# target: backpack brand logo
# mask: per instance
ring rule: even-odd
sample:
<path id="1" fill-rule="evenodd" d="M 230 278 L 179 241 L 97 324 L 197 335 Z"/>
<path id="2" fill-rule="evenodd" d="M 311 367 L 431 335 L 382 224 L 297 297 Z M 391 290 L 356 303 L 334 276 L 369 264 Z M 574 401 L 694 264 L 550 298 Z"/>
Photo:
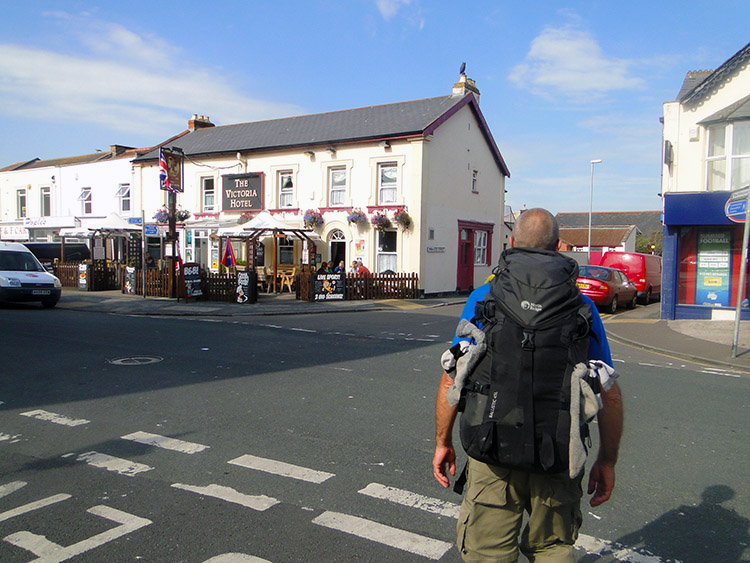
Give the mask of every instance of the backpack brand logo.
<path id="1" fill-rule="evenodd" d="M 540 312 L 542 311 L 542 307 L 541 305 L 524 300 L 520 304 L 522 309 L 528 311 L 530 310 L 536 312 Z"/>
<path id="2" fill-rule="evenodd" d="M 495 412 L 497 404 L 498 397 L 498 393 L 496 390 L 492 395 L 492 399 L 489 412 L 488 418 L 493 419 L 494 417 Z"/>

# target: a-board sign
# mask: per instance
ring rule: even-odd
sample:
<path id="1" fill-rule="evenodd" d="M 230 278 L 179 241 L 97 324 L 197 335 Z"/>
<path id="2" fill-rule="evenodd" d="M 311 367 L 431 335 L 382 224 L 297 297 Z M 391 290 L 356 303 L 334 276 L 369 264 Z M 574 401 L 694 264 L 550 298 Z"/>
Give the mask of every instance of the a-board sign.
<path id="1" fill-rule="evenodd" d="M 88 264 L 80 263 L 78 266 L 78 289 L 82 291 L 88 291 L 88 282 L 89 268 Z"/>
<path id="2" fill-rule="evenodd" d="M 325 274 L 313 274 L 314 284 L 314 301 L 335 300 L 343 300 L 345 296 L 345 273 L 327 273 Z"/>
<path id="3" fill-rule="evenodd" d="M 249 292 L 250 276 L 249 272 L 245 271 L 237 271 L 237 278 L 236 299 L 237 303 L 243 304 L 248 303 L 249 299 Z"/>
<path id="4" fill-rule="evenodd" d="M 184 263 L 182 266 L 182 277 L 184 281 L 185 295 L 187 298 L 194 297 L 202 296 L 201 285 L 200 265 L 196 263 Z"/>
<path id="5" fill-rule="evenodd" d="M 126 266 L 125 271 L 125 277 L 124 284 L 123 293 L 133 295 L 136 291 L 136 267 Z"/>

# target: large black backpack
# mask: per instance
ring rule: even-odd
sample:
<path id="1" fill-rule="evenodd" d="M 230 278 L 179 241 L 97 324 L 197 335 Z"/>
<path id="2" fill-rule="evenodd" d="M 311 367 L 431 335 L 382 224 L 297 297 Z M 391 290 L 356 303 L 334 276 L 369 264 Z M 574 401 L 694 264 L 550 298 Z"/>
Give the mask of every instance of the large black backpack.
<path id="1" fill-rule="evenodd" d="M 480 321 L 486 334 L 487 352 L 470 375 L 459 401 L 461 442 L 468 455 L 485 463 L 533 472 L 556 473 L 567 471 L 569 462 L 571 374 L 576 364 L 587 361 L 591 319 L 591 310 L 583 301 L 576 285 L 578 266 L 575 261 L 556 252 L 535 249 L 513 248 L 503 252 L 486 298 L 477 307 L 475 322 Z M 580 434 L 583 440 L 589 435 L 585 426 Z"/>

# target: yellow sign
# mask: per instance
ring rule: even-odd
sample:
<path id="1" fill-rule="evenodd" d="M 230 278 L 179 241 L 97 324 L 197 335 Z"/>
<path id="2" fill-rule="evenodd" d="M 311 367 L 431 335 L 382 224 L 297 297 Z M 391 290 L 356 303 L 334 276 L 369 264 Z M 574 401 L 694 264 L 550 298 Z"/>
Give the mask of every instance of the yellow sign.
<path id="1" fill-rule="evenodd" d="M 722 278 L 718 277 L 704 277 L 704 285 L 707 286 L 721 286 L 722 284 Z"/>

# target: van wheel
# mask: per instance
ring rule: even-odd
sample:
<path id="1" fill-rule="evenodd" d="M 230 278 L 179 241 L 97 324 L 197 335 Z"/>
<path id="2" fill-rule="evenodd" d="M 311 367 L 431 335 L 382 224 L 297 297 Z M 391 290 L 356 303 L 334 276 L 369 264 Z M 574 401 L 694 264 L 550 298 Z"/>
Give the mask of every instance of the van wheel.
<path id="1" fill-rule="evenodd" d="M 614 296 L 612 300 L 608 306 L 607 305 L 606 312 L 607 312 L 611 314 L 615 314 L 617 310 L 618 304 L 617 296 Z"/>
<path id="2" fill-rule="evenodd" d="M 646 294 L 641 300 L 641 304 L 646 305 L 648 305 L 651 301 L 652 290 L 649 288 Z"/>

